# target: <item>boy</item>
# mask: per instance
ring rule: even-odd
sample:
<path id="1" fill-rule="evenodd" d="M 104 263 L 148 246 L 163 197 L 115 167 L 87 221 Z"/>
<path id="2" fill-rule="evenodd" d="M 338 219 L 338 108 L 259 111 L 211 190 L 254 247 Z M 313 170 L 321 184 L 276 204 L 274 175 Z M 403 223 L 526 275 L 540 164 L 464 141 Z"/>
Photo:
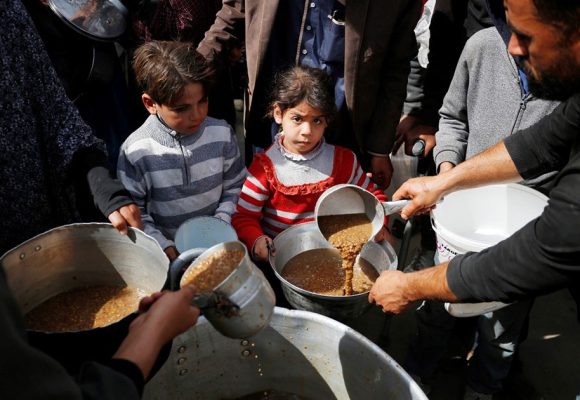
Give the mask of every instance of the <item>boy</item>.
<path id="1" fill-rule="evenodd" d="M 208 99 L 207 95 L 209 80 L 206 64 L 189 43 L 153 41 L 144 44 L 136 50 L 133 65 L 137 82 L 143 92 L 142 101 L 150 115 L 141 127 L 129 136 L 121 148 L 118 165 L 118 176 L 141 208 L 144 230 L 158 241 L 171 261 L 177 257 L 178 253 L 172 240 L 179 225 L 190 218 L 202 215 L 212 215 L 230 223 L 246 174 L 235 136 L 227 123 L 208 117 Z"/>

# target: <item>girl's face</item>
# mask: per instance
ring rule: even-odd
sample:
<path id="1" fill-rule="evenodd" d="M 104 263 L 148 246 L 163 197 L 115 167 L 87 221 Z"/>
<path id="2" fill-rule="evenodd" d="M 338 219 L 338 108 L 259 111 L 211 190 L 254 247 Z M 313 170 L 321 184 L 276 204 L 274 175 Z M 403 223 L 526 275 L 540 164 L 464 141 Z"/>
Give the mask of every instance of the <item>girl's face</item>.
<path id="1" fill-rule="evenodd" d="M 321 139 L 327 126 L 326 117 L 317 109 L 310 106 L 307 102 L 303 101 L 296 106 L 282 111 L 277 104 L 274 109 L 274 118 L 277 123 L 281 125 L 284 137 L 283 146 L 292 153 L 305 155 L 314 149 Z"/>
<path id="2" fill-rule="evenodd" d="M 179 133 L 185 135 L 190 135 L 197 132 L 201 124 L 207 116 L 208 112 L 208 100 L 203 87 L 201 83 L 191 83 L 185 86 L 182 96 L 178 98 L 170 105 L 159 104 L 155 103 L 151 97 L 145 93 L 142 96 L 142 100 L 150 114 L 158 114 L 169 127 Z"/>

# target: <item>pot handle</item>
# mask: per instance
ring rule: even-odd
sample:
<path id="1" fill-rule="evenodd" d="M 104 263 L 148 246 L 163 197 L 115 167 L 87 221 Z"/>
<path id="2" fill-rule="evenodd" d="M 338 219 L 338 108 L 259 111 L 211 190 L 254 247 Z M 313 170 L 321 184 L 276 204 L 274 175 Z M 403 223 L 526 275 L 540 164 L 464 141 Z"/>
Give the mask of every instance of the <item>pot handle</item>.
<path id="1" fill-rule="evenodd" d="M 179 281 L 184 269 L 187 265 L 191 263 L 204 252 L 207 248 L 195 248 L 186 251 L 182 253 L 170 264 L 169 269 L 169 274 L 170 290 L 179 290 Z"/>

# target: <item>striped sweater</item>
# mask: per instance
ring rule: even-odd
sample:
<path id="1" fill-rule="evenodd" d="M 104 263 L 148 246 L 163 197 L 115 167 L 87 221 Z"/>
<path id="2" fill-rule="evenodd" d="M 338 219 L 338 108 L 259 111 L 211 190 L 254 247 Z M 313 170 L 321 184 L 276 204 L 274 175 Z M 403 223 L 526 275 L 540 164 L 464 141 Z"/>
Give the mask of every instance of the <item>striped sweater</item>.
<path id="1" fill-rule="evenodd" d="M 296 224 L 313 220 L 315 206 L 318 199 L 325 190 L 333 186 L 346 183 L 355 184 L 373 192 L 382 200 L 386 199 L 365 174 L 353 152 L 347 149 L 322 142 L 318 147 L 305 157 L 287 152 L 281 144 L 283 136 L 279 135 L 272 146 L 264 153 L 254 155 L 235 213 L 232 218 L 232 223 L 239 237 L 251 251 L 257 239 L 264 235 L 274 237 L 285 229 Z"/>
<path id="2" fill-rule="evenodd" d="M 212 215 L 230 223 L 246 173 L 236 139 L 230 127 L 226 122 L 209 117 L 204 120 L 197 133 L 187 136 L 178 134 L 160 121 L 157 116 L 152 115 L 122 145 L 119 157 L 117 172 L 119 177 L 141 210 L 145 232 L 155 238 L 164 249 L 174 245 L 173 241 L 176 230 L 184 221 L 195 216 Z"/>

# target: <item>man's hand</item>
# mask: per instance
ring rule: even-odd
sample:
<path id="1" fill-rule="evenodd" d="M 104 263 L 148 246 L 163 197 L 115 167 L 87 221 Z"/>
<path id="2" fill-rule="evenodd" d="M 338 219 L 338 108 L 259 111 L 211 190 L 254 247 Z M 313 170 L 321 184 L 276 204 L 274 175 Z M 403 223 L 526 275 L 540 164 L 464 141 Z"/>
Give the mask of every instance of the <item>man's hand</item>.
<path id="1" fill-rule="evenodd" d="M 446 301 L 454 302 L 458 300 L 454 293 L 449 288 L 446 275 L 447 273 L 448 263 L 444 263 L 437 266 L 419 271 L 408 273 L 404 273 L 400 271 L 384 271 L 375 282 L 369 293 L 368 300 L 371 303 L 375 303 L 382 307 L 383 311 L 397 314 L 406 310 L 414 301 L 426 299 L 435 299 Z"/>
<path id="2" fill-rule="evenodd" d="M 388 312 L 398 314 L 404 311 L 410 306 L 413 301 L 408 295 L 410 291 L 408 285 L 407 274 L 400 271 L 383 271 L 375 282 L 369 293 L 368 300 L 371 303 L 375 303 L 381 307 L 384 312 Z"/>
<path id="3" fill-rule="evenodd" d="M 425 177 L 413 178 L 406 181 L 392 196 L 393 200 L 408 199 L 412 199 L 412 202 L 407 205 L 401 212 L 401 217 L 406 220 L 416 214 L 422 214 L 430 212 L 441 199 L 445 193 L 444 192 L 441 183 L 440 175 L 432 177 Z"/>
<path id="4" fill-rule="evenodd" d="M 132 203 L 121 207 L 110 214 L 108 218 L 112 225 L 122 234 L 126 235 L 128 232 L 128 226 L 131 226 L 141 230 L 143 229 L 143 225 L 139 208 L 136 204 Z"/>
<path id="5" fill-rule="evenodd" d="M 392 152 L 394 155 L 403 143 L 405 144 L 405 154 L 412 156 L 412 148 L 415 142 L 422 139 L 425 143 L 425 148 L 422 156 L 427 156 L 436 145 L 435 134 L 438 128 L 424 124 L 420 118 L 412 115 L 403 115 L 401 118 L 396 130 L 395 142 L 393 146 Z"/>
<path id="6" fill-rule="evenodd" d="M 370 163 L 370 168 L 371 178 L 376 185 L 381 189 L 386 189 L 390 184 L 392 178 L 393 172 L 393 167 L 389 156 L 381 157 L 383 156 L 371 156 Z"/>
<path id="7" fill-rule="evenodd" d="M 196 323 L 201 311 L 190 303 L 195 293 L 195 289 L 191 286 L 187 286 L 176 292 L 156 293 L 142 300 L 139 307 L 141 313 L 130 325 L 128 334 L 115 354 L 113 358 L 129 360 L 139 367 L 145 379 L 147 379 L 160 350 L 167 342 L 183 332 Z"/>

